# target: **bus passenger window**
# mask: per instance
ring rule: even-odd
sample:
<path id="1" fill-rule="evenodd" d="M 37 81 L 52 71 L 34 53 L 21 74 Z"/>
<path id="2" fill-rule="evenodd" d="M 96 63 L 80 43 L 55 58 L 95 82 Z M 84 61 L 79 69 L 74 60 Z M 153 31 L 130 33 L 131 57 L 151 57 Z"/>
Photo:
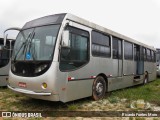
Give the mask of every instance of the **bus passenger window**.
<path id="1" fill-rule="evenodd" d="M 152 57 L 151 59 L 151 50 L 147 49 L 147 61 L 151 61 Z"/>
<path id="2" fill-rule="evenodd" d="M 143 48 L 144 61 L 148 60 L 147 59 L 147 55 L 146 48 Z"/>
<path id="3" fill-rule="evenodd" d="M 133 44 L 129 42 L 125 41 L 124 44 L 124 58 L 127 60 L 133 60 Z"/>
<path id="4" fill-rule="evenodd" d="M 70 32 L 70 37 L 69 35 L 70 43 L 70 48 L 64 48 L 66 47 L 62 48 L 64 47 L 61 48 L 60 63 L 60 69 L 63 70 L 70 70 L 78 68 L 82 66 L 88 62 L 89 58 L 89 36 L 88 32 L 78 29 L 72 27 L 68 27 L 68 28 Z"/>
<path id="5" fill-rule="evenodd" d="M 96 31 L 92 31 L 92 55 L 98 57 L 110 57 L 111 56 L 110 43 L 110 37 L 107 35 Z"/>
<path id="6" fill-rule="evenodd" d="M 9 56 L 10 52 L 11 51 L 7 50 L 8 49 L 10 49 L 10 44 L 8 40 L 6 43 L 6 47 L 7 49 L 3 49 L 1 50 L 0 51 L 0 67 L 2 67 L 6 66 L 9 62 Z M 0 43 L 1 45 L 4 43 Z"/>
<path id="7" fill-rule="evenodd" d="M 113 50 L 113 59 L 122 59 L 122 41 L 119 39 L 115 37 L 112 38 L 112 44 L 113 48 L 112 52 Z"/>

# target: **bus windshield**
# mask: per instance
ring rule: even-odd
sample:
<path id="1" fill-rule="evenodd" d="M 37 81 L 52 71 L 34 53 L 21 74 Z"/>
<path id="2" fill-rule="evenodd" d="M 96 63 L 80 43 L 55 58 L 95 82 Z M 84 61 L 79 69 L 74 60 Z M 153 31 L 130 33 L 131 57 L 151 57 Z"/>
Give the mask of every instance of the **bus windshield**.
<path id="1" fill-rule="evenodd" d="M 54 54 L 54 49 L 58 32 L 59 30 L 60 25 L 49 25 L 47 26 L 43 26 L 39 27 L 31 28 L 24 30 L 20 31 L 17 37 L 14 48 L 12 56 L 12 60 L 17 61 L 25 60 L 32 61 L 32 60 L 39 61 L 45 61 L 52 60 L 53 52 Z"/>

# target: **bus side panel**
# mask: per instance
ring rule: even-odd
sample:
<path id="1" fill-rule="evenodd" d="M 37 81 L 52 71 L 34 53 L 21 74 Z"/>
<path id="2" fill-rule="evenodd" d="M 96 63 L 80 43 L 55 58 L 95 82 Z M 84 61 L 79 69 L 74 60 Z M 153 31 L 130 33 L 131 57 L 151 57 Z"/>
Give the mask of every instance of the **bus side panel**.
<path id="1" fill-rule="evenodd" d="M 135 65 L 133 61 L 134 60 L 124 60 L 123 63 L 123 75 L 129 76 L 127 75 L 133 75 L 134 71 L 134 67 Z"/>
<path id="2" fill-rule="evenodd" d="M 0 86 L 7 86 L 7 82 L 8 76 L 0 76 Z"/>
<path id="3" fill-rule="evenodd" d="M 89 79 L 91 80 L 82 80 L 72 81 L 68 82 L 67 87 L 66 97 L 66 101 L 70 101 L 82 98 L 91 96 L 92 94 L 92 87 L 93 79 Z"/>
<path id="4" fill-rule="evenodd" d="M 90 69 L 91 69 L 90 66 L 91 65 L 87 65 L 77 70 L 68 72 L 63 72 L 59 71 L 58 73 L 59 89 L 59 93 L 60 101 L 65 102 L 66 102 L 82 98 L 91 96 L 92 94 L 92 90 L 93 80 L 94 80 L 93 78 L 89 78 L 89 76 L 93 73 L 89 73 Z M 69 80 L 68 81 L 68 77 L 72 77 L 74 79 Z M 86 71 L 88 72 L 85 72 Z"/>
<path id="5" fill-rule="evenodd" d="M 118 59 L 113 59 L 112 63 L 113 67 L 110 69 L 113 69 L 111 74 L 112 74 L 113 77 L 115 77 L 119 76 L 118 71 L 119 73 L 119 65 L 118 61 L 119 63 Z"/>
<path id="6" fill-rule="evenodd" d="M 6 81 L 8 78 L 9 71 L 10 61 L 7 65 L 1 68 L 0 69 L 0 86 L 7 86 L 7 81 Z"/>
<path id="7" fill-rule="evenodd" d="M 136 85 L 144 83 L 143 82 L 143 80 L 136 82 L 134 82 L 134 75 L 130 75 L 121 77 L 117 78 L 119 77 L 115 78 L 111 78 L 109 79 L 108 83 L 109 87 L 108 85 L 108 91 L 111 91 L 124 88 Z M 143 75 L 141 75 L 140 78 L 143 79 Z"/>
<path id="8" fill-rule="evenodd" d="M 145 61 L 144 64 L 144 73 L 146 71 L 150 74 L 152 71 L 152 64 L 151 66 L 150 62 Z"/>
<path id="9" fill-rule="evenodd" d="M 135 61 L 133 62 L 134 66 L 134 70 L 133 73 L 136 74 L 137 72 L 137 61 Z"/>
<path id="10" fill-rule="evenodd" d="M 144 62 L 144 72 L 147 71 L 148 73 L 148 80 L 151 81 L 155 80 L 156 78 L 156 64 L 152 62 Z"/>

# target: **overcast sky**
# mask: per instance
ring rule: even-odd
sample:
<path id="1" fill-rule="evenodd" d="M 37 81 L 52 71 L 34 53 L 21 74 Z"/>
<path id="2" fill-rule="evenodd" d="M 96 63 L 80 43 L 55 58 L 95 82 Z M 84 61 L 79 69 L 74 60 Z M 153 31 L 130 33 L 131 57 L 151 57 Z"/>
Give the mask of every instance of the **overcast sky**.
<path id="1" fill-rule="evenodd" d="M 22 27 L 27 21 L 48 15 L 60 13 L 66 13 L 68 12 L 78 16 L 95 23 L 117 32 L 127 36 L 136 40 L 152 46 L 160 48 L 160 0 L 0 0 L 0 36 L 2 36 L 4 30 L 10 27 Z M 15 34 L 9 32 L 11 37 L 15 37 Z"/>

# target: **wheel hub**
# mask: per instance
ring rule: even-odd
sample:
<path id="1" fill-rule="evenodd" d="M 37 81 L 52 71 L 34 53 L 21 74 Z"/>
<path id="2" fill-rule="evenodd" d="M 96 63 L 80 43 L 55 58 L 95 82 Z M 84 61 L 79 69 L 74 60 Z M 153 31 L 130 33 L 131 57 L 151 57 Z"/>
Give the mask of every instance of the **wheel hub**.
<path id="1" fill-rule="evenodd" d="M 97 82 L 96 88 L 96 92 L 99 94 L 101 94 L 103 90 L 103 84 L 99 82 L 98 84 Z"/>

